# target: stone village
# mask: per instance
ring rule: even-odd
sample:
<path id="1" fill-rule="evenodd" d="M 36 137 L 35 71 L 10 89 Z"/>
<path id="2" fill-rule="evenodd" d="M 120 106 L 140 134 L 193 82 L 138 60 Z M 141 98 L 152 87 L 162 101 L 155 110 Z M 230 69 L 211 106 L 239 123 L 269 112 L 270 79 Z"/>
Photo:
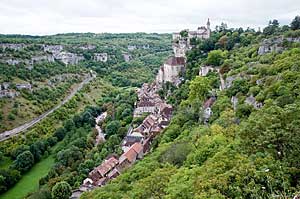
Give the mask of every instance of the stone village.
<path id="1" fill-rule="evenodd" d="M 153 83 L 144 83 L 142 87 L 136 90 L 138 98 L 138 100 L 135 105 L 134 117 L 139 117 L 145 114 L 149 114 L 137 128 L 130 127 L 126 135 L 121 144 L 123 154 L 118 157 L 115 155 L 110 155 L 98 166 L 91 171 L 83 182 L 79 189 L 73 191 L 71 197 L 72 199 L 79 198 L 83 192 L 90 191 L 98 187 L 105 186 L 105 184 L 119 175 L 125 170 L 133 165 L 137 161 L 143 158 L 145 154 L 150 151 L 152 140 L 167 127 L 172 117 L 173 107 L 165 102 L 157 93 L 158 90 L 162 88 L 163 84 L 169 82 L 178 87 L 183 80 L 181 75 L 185 70 L 186 59 L 185 54 L 191 47 L 189 40 L 193 38 L 206 39 L 210 37 L 210 23 L 208 19 L 207 27 L 200 27 L 195 31 L 188 31 L 188 38 L 182 38 L 179 33 L 173 33 L 173 43 L 174 56 L 169 57 L 161 67 Z M 204 104 L 204 116 L 207 121 L 212 113 L 210 109 L 216 98 L 209 98 Z M 105 140 L 101 129 L 96 125 L 100 137 Z M 184 45 L 176 45 L 179 43 Z"/>

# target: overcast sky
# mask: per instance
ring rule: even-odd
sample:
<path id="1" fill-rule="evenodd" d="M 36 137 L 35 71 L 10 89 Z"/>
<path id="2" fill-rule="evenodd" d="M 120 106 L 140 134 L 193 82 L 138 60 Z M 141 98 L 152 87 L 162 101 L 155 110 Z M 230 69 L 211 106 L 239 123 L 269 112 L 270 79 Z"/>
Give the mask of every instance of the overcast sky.
<path id="1" fill-rule="evenodd" d="M 185 28 L 194 29 L 205 24 L 209 17 L 213 28 L 222 22 L 226 22 L 229 27 L 243 27 L 262 28 L 267 25 L 269 19 L 277 18 L 281 24 L 289 24 L 295 15 L 300 15 L 300 0 L 0 0 L 0 34 L 20 34 L 43 35 L 71 32 L 92 32 L 96 33 L 107 32 L 169 32 L 178 31 Z"/>

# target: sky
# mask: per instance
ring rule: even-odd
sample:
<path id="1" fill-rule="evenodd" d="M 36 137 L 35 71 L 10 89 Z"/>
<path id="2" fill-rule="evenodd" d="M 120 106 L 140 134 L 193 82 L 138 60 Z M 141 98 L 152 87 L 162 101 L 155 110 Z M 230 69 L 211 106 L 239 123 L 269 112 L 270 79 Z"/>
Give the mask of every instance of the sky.
<path id="1" fill-rule="evenodd" d="M 92 32 L 96 33 L 109 32 L 113 33 L 146 32 L 169 33 L 182 30 L 187 28 L 191 30 L 195 29 L 206 24 L 208 18 L 210 18 L 212 28 L 224 21 L 230 27 L 236 28 L 241 27 L 245 28 L 249 27 L 254 28 L 265 27 L 270 19 L 278 19 L 281 24 L 289 24 L 296 15 L 300 15 L 300 0 L 0 0 L 0 34 L 16 34 L 47 35 L 60 33 L 81 32 Z"/>

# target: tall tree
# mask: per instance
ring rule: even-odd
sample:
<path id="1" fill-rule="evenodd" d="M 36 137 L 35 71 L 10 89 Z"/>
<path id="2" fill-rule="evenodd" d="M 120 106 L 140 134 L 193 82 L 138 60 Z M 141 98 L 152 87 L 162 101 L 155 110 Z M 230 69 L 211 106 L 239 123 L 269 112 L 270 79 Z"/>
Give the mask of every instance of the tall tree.
<path id="1" fill-rule="evenodd" d="M 14 167 L 18 170 L 22 172 L 28 171 L 33 165 L 34 163 L 34 158 L 33 154 L 30 151 L 26 151 L 17 156 L 16 160 L 14 162 Z"/>
<path id="2" fill-rule="evenodd" d="M 209 85 L 209 80 L 205 77 L 203 77 L 197 76 L 191 83 L 189 87 L 190 91 L 189 96 L 189 100 L 197 100 L 204 101 L 207 97 L 211 88 L 210 83 Z"/>
<path id="3" fill-rule="evenodd" d="M 58 183 L 52 188 L 52 198 L 55 199 L 69 199 L 69 197 L 70 197 L 72 193 L 71 192 L 71 187 L 67 182 L 63 181 Z"/>
<path id="4" fill-rule="evenodd" d="M 293 20 L 291 24 L 291 28 L 292 30 L 296 30 L 300 29 L 300 16 L 296 16 Z"/>

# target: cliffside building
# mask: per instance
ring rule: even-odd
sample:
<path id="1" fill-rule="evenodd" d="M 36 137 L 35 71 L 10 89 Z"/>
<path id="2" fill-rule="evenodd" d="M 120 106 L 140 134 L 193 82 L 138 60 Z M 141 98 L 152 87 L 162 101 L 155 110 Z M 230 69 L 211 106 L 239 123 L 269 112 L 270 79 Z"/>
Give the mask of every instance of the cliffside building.
<path id="1" fill-rule="evenodd" d="M 185 58 L 183 57 L 176 57 L 172 56 L 174 57 L 170 57 L 161 67 L 156 78 L 156 83 L 161 85 L 167 82 L 170 82 L 174 84 L 177 82 L 180 76 L 180 73 L 184 72 L 185 68 Z"/>
<path id="2" fill-rule="evenodd" d="M 187 29 L 177 33 L 173 33 L 173 50 L 176 58 L 177 57 L 185 57 L 186 52 L 192 48 L 191 43 L 191 39 L 209 39 L 211 34 L 210 23 L 209 18 L 206 25 L 206 27 L 204 26 L 198 27 L 198 29 L 194 31 L 191 31 Z"/>

